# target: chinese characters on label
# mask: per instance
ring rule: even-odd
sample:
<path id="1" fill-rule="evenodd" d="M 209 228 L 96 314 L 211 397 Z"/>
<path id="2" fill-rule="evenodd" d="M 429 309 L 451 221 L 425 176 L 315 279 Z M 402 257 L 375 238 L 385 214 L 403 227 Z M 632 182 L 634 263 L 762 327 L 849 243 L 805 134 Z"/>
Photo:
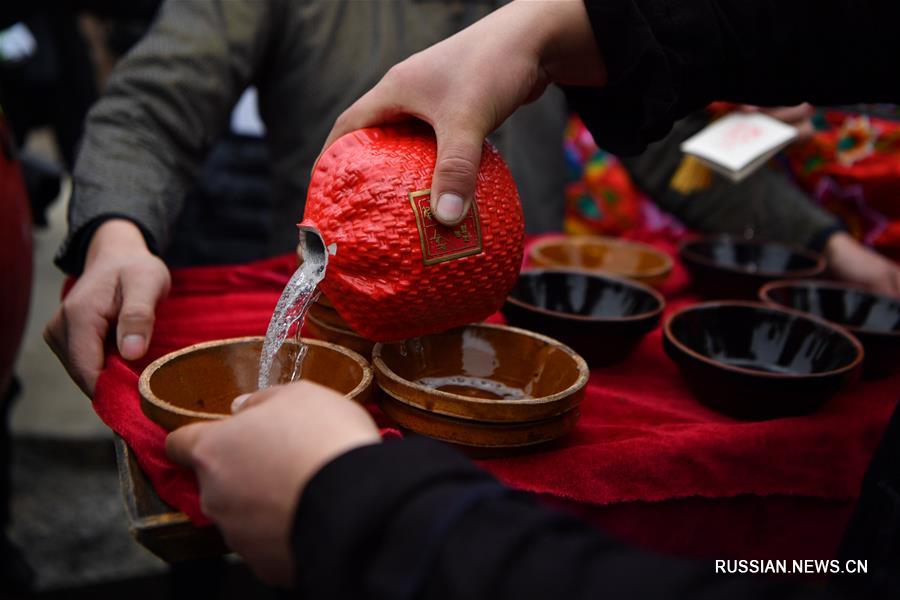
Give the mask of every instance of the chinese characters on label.
<path id="1" fill-rule="evenodd" d="M 463 222 L 452 228 L 439 223 L 433 216 L 430 205 L 430 189 L 409 193 L 410 202 L 415 215 L 420 237 L 424 264 L 429 265 L 480 253 L 482 249 L 482 244 L 479 219 L 476 206 L 474 203 Z"/>

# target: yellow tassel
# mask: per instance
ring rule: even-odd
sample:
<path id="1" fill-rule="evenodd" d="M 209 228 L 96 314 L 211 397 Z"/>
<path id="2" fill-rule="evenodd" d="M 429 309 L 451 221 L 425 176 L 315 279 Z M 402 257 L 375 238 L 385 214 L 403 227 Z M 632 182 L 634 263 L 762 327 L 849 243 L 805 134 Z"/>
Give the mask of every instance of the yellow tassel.
<path id="1" fill-rule="evenodd" d="M 696 158 L 687 154 L 681 162 L 678 168 L 668 184 L 670 188 L 684 195 L 708 189 L 711 185 L 713 176 L 711 170 Z"/>

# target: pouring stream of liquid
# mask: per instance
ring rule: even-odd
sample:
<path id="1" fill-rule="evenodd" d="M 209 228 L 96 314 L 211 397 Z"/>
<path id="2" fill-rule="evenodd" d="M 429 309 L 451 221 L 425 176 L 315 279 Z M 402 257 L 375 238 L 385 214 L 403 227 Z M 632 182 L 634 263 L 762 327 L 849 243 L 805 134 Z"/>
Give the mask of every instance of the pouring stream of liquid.
<path id="1" fill-rule="evenodd" d="M 303 249 L 304 261 L 292 276 L 279 299 L 268 327 L 259 360 L 258 389 L 264 389 L 281 381 L 272 381 L 272 371 L 275 358 L 288 336 L 292 327 L 296 326 L 296 337 L 299 341 L 302 326 L 307 312 L 318 296 L 318 285 L 324 279 L 328 260 L 327 253 L 309 252 L 304 244 Z M 290 381 L 296 380 L 302 374 L 302 363 L 307 351 L 307 345 L 301 344 L 295 356 Z"/>

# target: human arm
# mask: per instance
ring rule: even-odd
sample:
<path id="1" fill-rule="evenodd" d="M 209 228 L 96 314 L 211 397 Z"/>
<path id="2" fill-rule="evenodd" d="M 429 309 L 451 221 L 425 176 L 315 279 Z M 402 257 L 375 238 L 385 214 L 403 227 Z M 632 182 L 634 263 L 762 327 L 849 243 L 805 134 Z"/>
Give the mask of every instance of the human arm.
<path id="1" fill-rule="evenodd" d="M 268 2 L 201 0 L 165 3 L 151 30 L 118 65 L 109 81 L 106 93 L 90 112 L 73 178 L 73 190 L 69 208 L 69 232 L 56 261 L 68 274 L 81 275 L 45 329 L 45 338 L 81 389 L 90 396 L 103 361 L 106 332 L 116 326 L 118 351 L 129 361 L 142 357 L 150 343 L 155 305 L 168 289 L 169 273 L 156 256 L 166 245 L 172 225 L 177 218 L 185 195 L 208 148 L 224 129 L 233 103 L 259 70 L 279 15 L 273 13 L 281 4 Z"/>
<path id="2" fill-rule="evenodd" d="M 828 238 L 823 252 L 831 272 L 838 279 L 863 286 L 877 293 L 900 298 L 900 265 L 875 251 L 862 245 L 845 231 L 837 231 Z"/>
<path id="3" fill-rule="evenodd" d="M 87 245 L 96 222 L 114 214 L 137 223 L 146 234 L 148 247 L 157 252 L 166 247 L 171 227 L 180 212 L 183 199 L 210 147 L 225 129 L 232 107 L 244 89 L 252 82 L 266 55 L 278 16 L 275 2 L 200 0 L 164 3 L 151 29 L 117 65 L 110 77 L 104 95 L 89 113 L 73 176 L 73 188 L 69 214 L 69 233 L 57 256 L 57 263 L 70 274 L 79 274 Z"/>
<path id="4" fill-rule="evenodd" d="M 431 123 L 438 135 L 438 151 L 432 203 L 445 191 L 470 203 L 479 156 L 475 141 L 542 88 L 548 79 L 568 86 L 569 97 L 601 146 L 617 154 L 633 154 L 667 133 L 673 122 L 719 98 L 758 104 L 834 103 L 858 99 L 887 100 L 900 98 L 900 84 L 893 73 L 898 41 L 891 30 L 900 6 L 884 1 L 861 5 L 850 0 L 822 3 L 805 0 L 788 3 L 765 1 L 688 2 L 684 0 L 589 0 L 580 13 L 571 2 L 514 2 L 453 37 L 399 64 L 337 121 L 329 141 L 350 130 L 410 115 Z M 453 224 L 459 204 L 450 216 L 433 204 L 440 219 Z M 456 157 L 444 163 L 441 156 Z"/>
<path id="5" fill-rule="evenodd" d="M 772 599 L 832 597 L 825 590 L 804 589 L 795 582 L 777 582 L 716 574 L 713 561 L 682 559 L 658 555 L 633 548 L 576 519 L 540 506 L 532 498 L 504 487 L 455 451 L 422 437 L 406 441 L 359 448 L 331 461 L 313 478 L 299 504 L 293 534 L 297 579 L 302 597 L 422 598 L 427 600 L 484 599 L 641 599 L 691 600 L 768 598 Z M 366 506 L 364 513 L 353 509 L 358 506 Z M 330 540 L 324 547 L 318 540 Z"/>
<path id="6" fill-rule="evenodd" d="M 379 444 L 376 427 L 361 407 L 330 390 L 306 382 L 274 388 L 250 396 L 234 416 L 221 422 L 191 425 L 171 433 L 166 443 L 171 457 L 197 470 L 203 510 L 218 525 L 228 543 L 270 584 L 294 584 L 305 598 L 423 598 L 429 600 L 496 598 L 607 598 L 711 599 L 831 597 L 823 590 L 800 588 L 794 583 L 716 574 L 712 561 L 681 560 L 646 553 L 629 547 L 576 520 L 537 505 L 531 498 L 506 488 L 451 448 L 423 438 Z"/>
<path id="7" fill-rule="evenodd" d="M 586 0 L 586 7 L 609 80 L 603 89 L 570 89 L 569 97 L 601 145 L 618 154 L 634 154 L 665 134 L 674 122 L 718 99 L 764 106 L 791 105 L 807 102 L 823 105 L 845 103 L 851 98 L 871 98 L 875 101 L 895 101 L 900 95 L 900 83 L 889 74 L 895 71 L 899 41 L 890 32 L 891 25 L 900 15 L 900 6 L 885 0 L 861 4 L 852 0 L 839 0 L 825 3 L 806 0 L 784 3 L 776 0 L 697 2 L 689 0 Z"/>
<path id="8" fill-rule="evenodd" d="M 691 229 L 706 233 L 722 233 L 742 236 L 749 233 L 761 238 L 809 247 L 821 253 L 829 236 L 840 227 L 838 219 L 813 203 L 807 194 L 778 169 L 761 168 L 736 184 L 702 167 L 706 176 L 691 190 L 675 185 L 676 175 L 682 166 L 685 156 L 680 149 L 681 144 L 709 124 L 709 117 L 705 111 L 699 111 L 675 123 L 671 131 L 661 140 L 652 144 L 639 156 L 620 158 L 632 181 L 661 208 L 672 214 Z"/>
<path id="9" fill-rule="evenodd" d="M 378 84 L 340 116 L 325 143 L 326 147 L 341 135 L 362 127 L 412 117 L 420 118 L 433 126 L 437 137 L 438 150 L 431 202 L 438 219 L 450 225 L 461 221 L 473 198 L 475 177 L 484 138 L 497 127 L 519 106 L 540 97 L 549 81 L 588 85 L 602 85 L 605 75 L 595 48 L 583 4 L 570 0 L 562 2 L 514 2 L 501 8 L 459 33 L 394 66 Z M 564 59 L 573 55 L 581 57 L 577 65 Z"/>
<path id="10" fill-rule="evenodd" d="M 665 138 L 652 144 L 640 156 L 619 158 L 633 181 L 658 205 L 692 229 L 702 232 L 741 235 L 750 232 L 758 238 L 806 246 L 825 255 L 832 277 L 863 286 L 876 292 L 900 297 L 900 266 L 860 243 L 846 233 L 839 219 L 815 204 L 810 195 L 794 183 L 786 173 L 779 169 L 762 168 L 736 184 L 713 174 L 696 189 L 683 190 L 671 183 L 684 158 L 679 145 L 708 124 L 709 118 L 705 111 L 699 111 L 677 122 Z M 803 113 L 795 109 L 776 112 L 775 117 Z"/>

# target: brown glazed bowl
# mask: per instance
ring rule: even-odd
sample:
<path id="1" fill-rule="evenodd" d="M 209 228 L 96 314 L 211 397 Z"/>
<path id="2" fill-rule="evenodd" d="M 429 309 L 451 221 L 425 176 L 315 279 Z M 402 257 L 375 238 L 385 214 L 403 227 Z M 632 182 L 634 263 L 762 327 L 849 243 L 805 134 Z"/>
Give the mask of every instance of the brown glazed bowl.
<path id="1" fill-rule="evenodd" d="M 704 297 L 718 299 L 756 299 L 759 287 L 774 280 L 800 278 L 813 278 L 822 274 L 826 266 L 825 260 L 819 255 L 804 248 L 777 243 L 743 239 L 731 236 L 719 235 L 682 242 L 678 255 L 689 271 L 696 289 Z"/>
<path id="2" fill-rule="evenodd" d="M 632 281 L 580 270 L 564 269 L 537 269 L 522 272 L 502 310 L 508 324 L 551 336 L 568 345 L 585 358 L 592 368 L 614 364 L 626 359 L 647 333 L 658 325 L 665 303 L 661 295 L 648 286 Z"/>
<path id="3" fill-rule="evenodd" d="M 659 285 L 669 276 L 673 267 L 673 261 L 669 255 L 645 244 L 600 236 L 572 236 L 542 240 L 537 242 L 530 247 L 529 256 L 533 267 L 575 268 L 605 272 L 626 277 L 650 285 Z"/>
<path id="4" fill-rule="evenodd" d="M 257 391 L 258 363 L 263 337 L 256 336 L 221 340 L 196 344 L 161 357 L 149 365 L 142 373 L 139 382 L 142 410 L 149 418 L 169 431 L 192 422 L 221 419 L 231 414 L 231 403 L 237 395 Z M 304 379 L 326 386 L 360 402 L 368 400 L 371 394 L 373 375 L 368 362 L 356 353 L 337 345 L 317 340 L 303 339 L 308 347 L 301 374 Z M 295 341 L 287 341 L 279 352 L 273 366 L 277 382 L 287 382 L 298 346 Z"/>
<path id="5" fill-rule="evenodd" d="M 807 414 L 821 405 L 835 392 L 857 377 L 863 357 L 863 349 L 858 340 L 844 330 L 825 321 L 799 312 L 752 302 L 729 301 L 700 303 L 680 310 L 668 318 L 664 326 L 664 348 L 700 400 L 712 408 L 739 418 L 758 419 Z"/>
<path id="6" fill-rule="evenodd" d="M 586 362 L 570 348 L 546 336 L 506 326 L 483 324 L 471 325 L 402 342 L 376 344 L 373 353 L 373 365 L 380 390 L 379 401 L 386 413 L 403 426 L 423 434 L 463 445 L 487 447 L 506 447 L 530 445 L 556 438 L 570 431 L 577 418 L 577 408 L 582 398 L 589 374 Z"/>
<path id="7" fill-rule="evenodd" d="M 879 377 L 900 371 L 900 300 L 841 283 L 828 281 L 786 281 L 767 284 L 759 291 L 760 299 L 767 303 L 794 309 L 811 314 L 843 327 L 859 339 L 866 351 L 862 370 L 867 377 Z"/>

